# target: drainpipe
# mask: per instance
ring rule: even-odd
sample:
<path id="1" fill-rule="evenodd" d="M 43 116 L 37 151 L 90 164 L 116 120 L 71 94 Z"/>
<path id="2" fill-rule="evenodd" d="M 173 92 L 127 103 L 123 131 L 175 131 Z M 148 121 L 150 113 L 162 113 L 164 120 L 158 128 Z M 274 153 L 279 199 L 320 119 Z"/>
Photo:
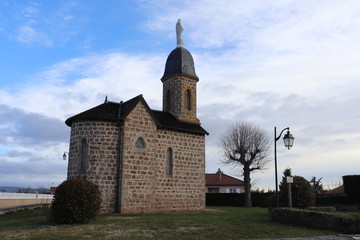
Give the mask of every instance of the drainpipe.
<path id="1" fill-rule="evenodd" d="M 123 151 L 123 138 L 124 140 L 123 132 L 124 122 L 125 121 L 121 120 L 121 116 L 122 106 L 123 102 L 121 101 L 119 106 L 118 123 L 118 143 L 117 162 L 116 183 L 116 191 L 115 212 L 117 213 L 121 213 L 121 199 L 122 173 Z"/>

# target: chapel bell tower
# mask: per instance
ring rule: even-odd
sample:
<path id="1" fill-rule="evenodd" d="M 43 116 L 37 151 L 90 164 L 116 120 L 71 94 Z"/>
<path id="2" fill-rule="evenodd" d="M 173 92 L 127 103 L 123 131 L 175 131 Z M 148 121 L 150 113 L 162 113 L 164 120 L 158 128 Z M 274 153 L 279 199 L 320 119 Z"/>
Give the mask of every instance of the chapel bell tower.
<path id="1" fill-rule="evenodd" d="M 177 46 L 169 55 L 166 62 L 164 74 L 161 80 L 163 83 L 163 111 L 169 112 L 177 118 L 178 120 L 191 123 L 198 124 L 200 123 L 196 116 L 196 85 L 199 80 L 195 72 L 194 61 L 192 56 L 188 50 L 184 48 L 184 44 L 181 35 L 184 29 L 182 27 L 180 18 L 176 24 Z"/>

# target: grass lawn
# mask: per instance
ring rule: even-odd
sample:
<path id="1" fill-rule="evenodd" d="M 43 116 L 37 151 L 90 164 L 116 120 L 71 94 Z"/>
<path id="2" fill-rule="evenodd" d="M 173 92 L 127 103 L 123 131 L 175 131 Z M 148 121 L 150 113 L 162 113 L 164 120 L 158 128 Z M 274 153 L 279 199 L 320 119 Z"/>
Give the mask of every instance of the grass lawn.
<path id="1" fill-rule="evenodd" d="M 338 212 L 339 214 L 343 214 L 358 218 L 360 218 L 360 211 L 356 211 L 354 212 Z"/>
<path id="2" fill-rule="evenodd" d="M 61 240 L 66 239 L 231 239 L 254 238 L 306 237 L 324 235 L 333 235 L 338 233 L 332 231 L 312 229 L 290 226 L 270 221 L 269 217 L 268 210 L 263 208 L 252 208 L 222 207 L 216 208 L 224 211 L 212 211 L 188 213 L 148 214 L 138 214 L 128 215 L 112 214 L 99 216 L 88 224 L 72 225 L 59 225 L 49 224 L 46 219 L 46 211 L 42 209 L 28 210 L 15 213 L 10 213 L 0 216 L 0 233 L 1 239 L 57 239 Z"/>

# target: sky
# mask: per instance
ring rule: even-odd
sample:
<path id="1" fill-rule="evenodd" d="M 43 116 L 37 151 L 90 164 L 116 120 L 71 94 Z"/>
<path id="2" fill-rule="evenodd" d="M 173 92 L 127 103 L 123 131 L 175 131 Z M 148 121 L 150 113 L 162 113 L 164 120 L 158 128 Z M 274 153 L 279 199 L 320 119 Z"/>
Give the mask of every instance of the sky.
<path id="1" fill-rule="evenodd" d="M 254 189 L 275 189 L 274 150 L 274 126 L 278 133 L 287 126 L 295 138 L 294 145 L 290 150 L 286 149 L 281 140 L 277 142 L 278 177 L 289 166 L 294 174 L 309 179 L 313 177 L 321 178 L 325 188 L 332 188 L 341 184 L 342 175 L 359 174 L 360 166 L 360 0 L 339 1 L 335 0 L 303 1 L 230 0 L 134 1 L 109 0 L 33 1 L 0 0 L 0 186 L 43 187 L 56 186 L 66 179 L 67 162 L 62 159 L 63 152 L 69 150 L 70 128 L 63 123 L 69 117 L 103 103 L 106 95 L 110 101 L 120 102 L 142 94 L 152 109 L 162 110 L 162 77 L 167 56 L 176 46 L 175 24 L 180 18 L 184 29 L 182 36 L 185 48 L 189 50 L 194 58 L 196 73 L 200 79 L 197 85 L 197 115 L 202 125 L 210 134 L 206 139 L 206 173 L 215 173 L 219 167 L 226 174 L 241 178 L 241 168 L 231 165 L 224 165 L 219 139 L 230 126 L 241 121 L 253 123 L 266 131 L 272 144 L 268 157 L 270 161 L 265 170 L 251 174 Z"/>

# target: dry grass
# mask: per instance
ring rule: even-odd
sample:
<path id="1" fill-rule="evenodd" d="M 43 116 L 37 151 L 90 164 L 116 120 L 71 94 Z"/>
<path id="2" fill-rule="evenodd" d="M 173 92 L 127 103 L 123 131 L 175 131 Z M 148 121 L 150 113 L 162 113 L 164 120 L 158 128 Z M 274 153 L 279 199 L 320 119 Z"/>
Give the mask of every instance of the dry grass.
<path id="1" fill-rule="evenodd" d="M 0 216 L 0 233 L 1 239 L 102 239 L 231 239 L 254 238 L 269 238 L 302 237 L 337 234 L 335 232 L 295 227 L 273 222 L 270 221 L 267 209 L 255 208 L 249 209 L 228 207 L 219 209 L 219 211 L 209 211 L 193 213 L 149 214 L 124 215 L 114 214 L 98 216 L 96 220 L 90 222 L 90 224 L 72 225 L 53 225 L 47 222 L 46 217 L 46 213 L 42 210 L 34 210 L 8 214 Z"/>

